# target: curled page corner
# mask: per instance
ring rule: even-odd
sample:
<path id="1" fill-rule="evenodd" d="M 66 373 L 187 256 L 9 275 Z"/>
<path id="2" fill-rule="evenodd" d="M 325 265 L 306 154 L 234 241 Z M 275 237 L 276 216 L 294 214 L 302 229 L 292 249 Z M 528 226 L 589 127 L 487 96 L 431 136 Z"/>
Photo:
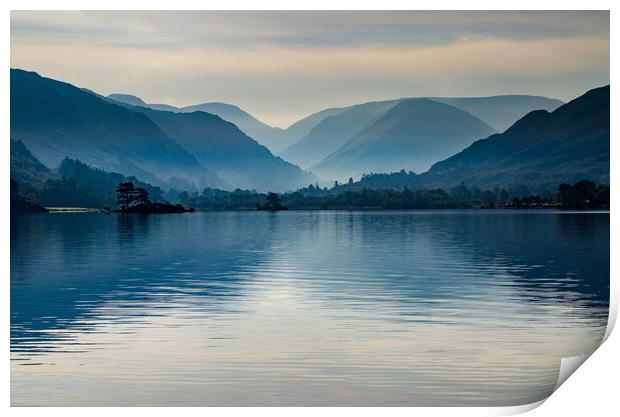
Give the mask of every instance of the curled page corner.
<path id="1" fill-rule="evenodd" d="M 553 391 L 554 392 L 585 362 L 595 351 L 592 351 L 585 354 L 577 356 L 562 358 L 561 361 L 558 379 Z"/>
<path id="2" fill-rule="evenodd" d="M 609 306 L 608 321 L 606 331 L 601 344 L 606 341 L 613 330 L 616 321 L 618 309 L 618 291 L 615 286 L 612 285 L 610 289 L 610 299 Z"/>
<path id="3" fill-rule="evenodd" d="M 545 402 L 548 398 L 548 397 L 541 400 L 532 403 L 516 406 L 507 407 L 502 410 L 500 415 L 514 415 L 526 413 L 533 410 L 537 408 Z"/>
<path id="4" fill-rule="evenodd" d="M 593 351 L 586 353 L 582 355 L 564 358 L 561 359 L 560 369 L 558 379 L 553 391 L 554 392 L 596 351 L 595 348 Z M 608 321 L 605 333 L 599 347 L 606 341 L 613 330 L 616 321 L 618 304 L 617 303 L 618 299 L 612 289 L 612 292 L 610 297 Z"/>

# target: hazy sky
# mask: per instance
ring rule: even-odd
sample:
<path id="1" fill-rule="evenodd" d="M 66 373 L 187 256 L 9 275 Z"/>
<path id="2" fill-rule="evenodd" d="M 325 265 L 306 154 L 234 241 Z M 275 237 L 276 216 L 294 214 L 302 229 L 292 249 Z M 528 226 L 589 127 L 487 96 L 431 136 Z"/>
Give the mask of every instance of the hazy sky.
<path id="1" fill-rule="evenodd" d="M 408 96 L 476 96 L 502 94 L 534 94 L 569 100 L 594 87 L 609 83 L 609 12 L 289 12 L 158 12 L 153 11 L 121 12 L 15 12 L 11 12 L 11 66 L 30 70 L 105 94 L 120 92 L 138 95 L 147 102 L 186 105 L 212 101 L 222 101 L 238 105 L 267 123 L 283 127 L 308 114 L 322 109 L 367 101 Z"/>

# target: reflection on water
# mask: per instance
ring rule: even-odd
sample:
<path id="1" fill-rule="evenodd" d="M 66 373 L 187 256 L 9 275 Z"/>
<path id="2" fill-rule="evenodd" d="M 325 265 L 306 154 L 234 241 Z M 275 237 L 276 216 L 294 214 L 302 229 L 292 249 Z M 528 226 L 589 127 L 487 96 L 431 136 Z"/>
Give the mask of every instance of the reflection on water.
<path id="1" fill-rule="evenodd" d="M 12 405 L 517 405 L 547 397 L 556 383 L 561 357 L 582 354 L 597 347 L 606 327 L 609 281 L 609 214 L 503 211 L 337 212 L 236 212 L 140 216 L 105 215 L 96 213 L 23 216 L 11 220 L 11 397 Z"/>

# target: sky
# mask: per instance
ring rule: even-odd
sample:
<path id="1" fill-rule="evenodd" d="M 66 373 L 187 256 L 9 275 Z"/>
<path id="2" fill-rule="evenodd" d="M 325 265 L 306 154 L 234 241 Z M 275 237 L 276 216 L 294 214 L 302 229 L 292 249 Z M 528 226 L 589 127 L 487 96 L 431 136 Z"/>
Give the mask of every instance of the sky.
<path id="1" fill-rule="evenodd" d="M 485 96 L 503 94 L 531 94 L 569 100 L 592 88 L 609 83 L 609 13 L 586 11 L 469 11 L 463 12 L 441 11 L 346 11 L 340 12 L 236 11 L 11 11 L 11 67 L 26 69 L 104 94 L 123 93 L 137 95 L 149 103 L 164 103 L 180 106 L 217 101 L 238 105 L 269 125 L 284 127 L 307 115 L 322 109 L 384 99 L 419 96 Z"/>

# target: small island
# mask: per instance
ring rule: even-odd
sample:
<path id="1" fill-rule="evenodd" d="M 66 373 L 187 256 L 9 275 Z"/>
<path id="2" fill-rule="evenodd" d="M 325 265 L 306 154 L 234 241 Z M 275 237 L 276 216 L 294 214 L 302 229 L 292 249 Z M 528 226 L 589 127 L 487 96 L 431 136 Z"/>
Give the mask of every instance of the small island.
<path id="1" fill-rule="evenodd" d="M 265 198 L 266 202 L 262 204 L 257 202 L 256 207 L 258 211 L 277 211 L 288 210 L 288 208 L 282 205 L 280 197 L 275 193 L 269 192 Z"/>
<path id="2" fill-rule="evenodd" d="M 118 185 L 117 192 L 117 202 L 118 208 L 114 210 L 107 208 L 103 210 L 119 213 L 141 213 L 145 214 L 156 213 L 177 213 L 194 212 L 194 208 L 186 208 L 182 205 L 178 204 L 151 202 L 149 193 L 146 189 L 139 187 L 135 187 L 132 182 L 123 182 Z"/>

